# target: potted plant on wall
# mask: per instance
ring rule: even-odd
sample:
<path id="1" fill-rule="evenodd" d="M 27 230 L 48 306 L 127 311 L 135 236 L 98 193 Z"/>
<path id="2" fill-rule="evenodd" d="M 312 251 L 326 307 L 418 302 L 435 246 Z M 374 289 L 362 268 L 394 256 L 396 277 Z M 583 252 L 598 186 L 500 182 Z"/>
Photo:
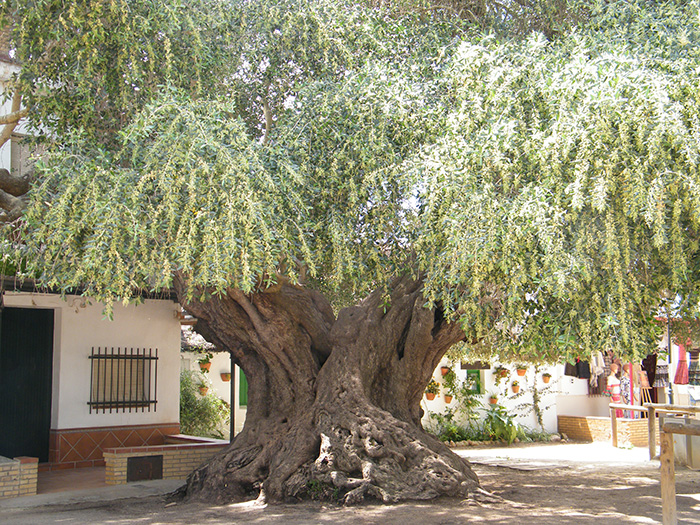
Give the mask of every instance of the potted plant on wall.
<path id="1" fill-rule="evenodd" d="M 493 372 L 495 383 L 497 387 L 500 383 L 508 378 L 510 374 L 510 371 L 502 365 L 498 365 Z"/>
<path id="2" fill-rule="evenodd" d="M 439 384 L 432 378 L 425 389 L 425 395 L 428 400 L 434 400 L 437 394 L 439 394 L 440 390 Z"/>
<path id="3" fill-rule="evenodd" d="M 213 358 L 213 354 L 209 352 L 205 352 L 198 360 L 199 365 L 202 372 L 207 373 L 209 372 L 211 365 L 211 359 Z"/>
<path id="4" fill-rule="evenodd" d="M 544 383 L 549 383 L 551 379 L 551 374 L 546 372 L 542 374 L 542 378 Z"/>
<path id="5" fill-rule="evenodd" d="M 227 382 L 229 382 L 231 379 L 231 373 L 229 372 L 221 372 L 221 377 L 222 381 Z"/>
<path id="6" fill-rule="evenodd" d="M 516 371 L 518 376 L 525 376 L 527 370 L 527 366 L 522 364 L 518 364 L 517 366 L 516 364 Z"/>
<path id="7" fill-rule="evenodd" d="M 204 378 L 201 378 L 197 386 L 201 395 L 204 396 L 207 394 L 209 387 Z"/>
<path id="8" fill-rule="evenodd" d="M 489 397 L 489 403 L 493 405 L 497 404 L 498 402 L 498 395 L 495 393 L 491 393 Z"/>
<path id="9" fill-rule="evenodd" d="M 444 398 L 446 403 L 450 403 L 458 390 L 458 384 L 457 375 L 452 369 L 448 368 L 447 374 L 444 374 L 443 381 L 443 386 L 445 390 Z"/>
<path id="10" fill-rule="evenodd" d="M 441 374 L 443 377 L 447 375 L 451 370 L 452 369 L 448 366 L 441 366 L 440 371 L 441 369 Z"/>
<path id="11" fill-rule="evenodd" d="M 511 384 L 512 391 L 517 394 L 519 392 L 520 388 L 519 382 L 517 381 L 513 381 Z"/>

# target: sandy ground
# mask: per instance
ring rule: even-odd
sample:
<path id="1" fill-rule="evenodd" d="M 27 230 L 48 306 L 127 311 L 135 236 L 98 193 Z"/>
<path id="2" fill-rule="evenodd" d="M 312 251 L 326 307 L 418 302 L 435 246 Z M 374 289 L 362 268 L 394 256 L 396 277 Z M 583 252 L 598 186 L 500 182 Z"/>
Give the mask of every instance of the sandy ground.
<path id="1" fill-rule="evenodd" d="M 427 525 L 443 525 L 459 523 L 520 523 L 543 524 L 588 523 L 661 523 L 661 511 L 658 461 L 648 461 L 646 449 L 620 450 L 605 444 L 563 444 L 491 449 L 476 448 L 457 451 L 471 460 L 484 488 L 495 496 L 478 500 L 442 500 L 425 503 L 406 503 L 390 506 L 371 504 L 348 508 L 311 502 L 293 505 L 263 506 L 247 503 L 212 507 L 199 503 L 168 504 L 163 496 L 122 499 L 108 502 L 86 502 L 24 508 L 8 508 L 0 510 L 0 523 L 21 525 L 42 523 L 169 524 L 272 524 L 299 525 L 309 523 Z M 677 466 L 676 471 L 677 502 L 679 523 L 700 523 L 700 472 Z"/>

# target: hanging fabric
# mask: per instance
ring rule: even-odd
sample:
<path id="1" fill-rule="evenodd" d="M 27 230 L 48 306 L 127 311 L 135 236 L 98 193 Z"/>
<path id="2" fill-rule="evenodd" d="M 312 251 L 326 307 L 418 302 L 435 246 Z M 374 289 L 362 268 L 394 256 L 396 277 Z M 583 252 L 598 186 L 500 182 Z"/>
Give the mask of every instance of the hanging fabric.
<path id="1" fill-rule="evenodd" d="M 587 361 L 583 361 L 578 358 L 576 360 L 576 376 L 581 379 L 590 379 L 591 376 L 589 363 Z"/>
<path id="2" fill-rule="evenodd" d="M 657 361 L 656 365 L 655 378 L 652 384 L 653 388 L 665 388 L 669 386 L 669 378 L 668 363 L 661 357 L 657 356 Z"/>
<path id="3" fill-rule="evenodd" d="M 603 357 L 602 352 L 598 351 L 592 354 L 591 364 L 590 369 L 591 375 L 589 385 L 593 390 L 598 390 L 599 377 L 603 375 L 605 371 L 605 362 Z"/>
<path id="4" fill-rule="evenodd" d="M 684 385 L 688 384 L 689 377 L 688 376 L 688 366 L 686 354 L 685 346 L 679 343 L 679 358 L 678 362 L 675 376 L 674 380 L 674 384 L 680 385 Z"/>
<path id="5" fill-rule="evenodd" d="M 648 354 L 642 361 L 642 367 L 645 372 L 650 383 L 651 384 L 646 386 L 651 386 L 655 379 L 657 356 L 656 354 Z"/>
<path id="6" fill-rule="evenodd" d="M 578 377 L 577 376 L 577 372 L 576 367 L 575 365 L 568 362 L 566 362 L 565 365 L 564 370 L 564 374 L 568 376 Z"/>

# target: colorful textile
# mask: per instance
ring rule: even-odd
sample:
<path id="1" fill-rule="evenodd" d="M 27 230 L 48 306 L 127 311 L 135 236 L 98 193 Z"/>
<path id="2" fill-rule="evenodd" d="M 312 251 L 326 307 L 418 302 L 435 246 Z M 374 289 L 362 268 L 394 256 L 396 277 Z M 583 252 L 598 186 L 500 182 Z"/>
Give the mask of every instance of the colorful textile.
<path id="1" fill-rule="evenodd" d="M 625 404 L 630 404 L 631 399 L 630 390 L 630 378 L 627 376 L 623 376 L 620 380 L 620 386 L 622 398 Z"/>
<path id="2" fill-rule="evenodd" d="M 688 367 L 686 352 L 684 345 L 679 345 L 679 359 L 674 380 L 674 384 L 681 385 L 688 384 L 689 380 Z"/>
<path id="3" fill-rule="evenodd" d="M 657 365 L 655 374 L 655 378 L 652 386 L 656 388 L 666 388 L 669 384 L 668 364 L 657 360 Z"/>
<path id="4" fill-rule="evenodd" d="M 699 359 L 700 355 L 696 352 L 691 352 L 690 358 L 689 373 L 689 378 L 688 385 L 700 386 L 700 361 Z"/>

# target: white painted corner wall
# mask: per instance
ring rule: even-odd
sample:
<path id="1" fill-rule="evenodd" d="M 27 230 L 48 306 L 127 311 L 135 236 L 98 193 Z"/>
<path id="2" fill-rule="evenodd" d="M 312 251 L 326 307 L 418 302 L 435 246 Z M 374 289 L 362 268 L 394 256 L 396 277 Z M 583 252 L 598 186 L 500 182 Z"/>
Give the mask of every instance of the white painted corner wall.
<path id="1" fill-rule="evenodd" d="M 54 342 L 51 429 L 66 429 L 117 426 L 146 425 L 179 422 L 180 323 L 177 317 L 179 310 L 177 303 L 166 300 L 145 300 L 141 305 L 130 305 L 114 304 L 113 321 L 103 317 L 103 304 L 78 296 L 66 296 L 64 300 L 53 294 L 17 292 L 5 292 L 4 303 L 6 307 L 44 308 L 54 310 Z M 88 403 L 90 396 L 90 356 L 92 347 L 158 348 L 157 406 L 155 411 L 98 413 L 94 410 L 90 413 Z"/>

